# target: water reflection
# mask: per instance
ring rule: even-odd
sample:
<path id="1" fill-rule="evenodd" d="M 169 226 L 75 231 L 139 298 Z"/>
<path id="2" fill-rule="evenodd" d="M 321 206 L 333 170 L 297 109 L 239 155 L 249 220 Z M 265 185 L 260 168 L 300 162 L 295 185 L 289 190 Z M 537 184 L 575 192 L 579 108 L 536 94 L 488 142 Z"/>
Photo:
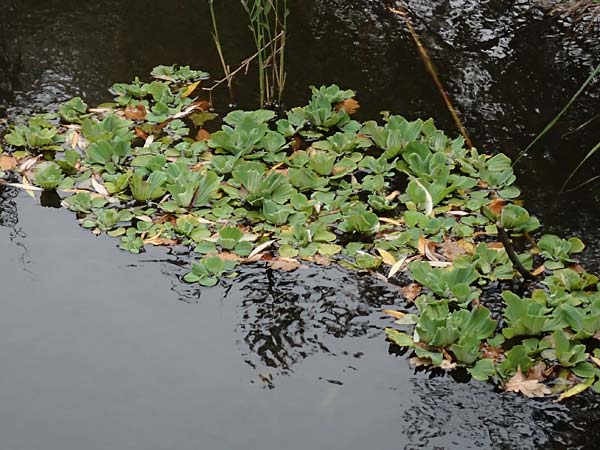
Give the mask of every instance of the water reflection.
<path id="1" fill-rule="evenodd" d="M 337 354 L 329 345 L 339 338 L 367 336 L 381 336 L 382 323 L 377 321 L 375 312 L 384 304 L 392 304 L 396 301 L 397 293 L 385 288 L 382 284 L 368 277 L 362 277 L 334 267 L 324 268 L 315 267 L 288 273 L 262 268 L 244 271 L 242 278 L 235 284 L 241 298 L 242 317 L 237 329 L 248 349 L 243 355 L 253 368 L 259 364 L 275 369 L 276 374 L 292 372 L 294 364 L 316 353 Z"/>
<path id="2" fill-rule="evenodd" d="M 19 221 L 17 201 L 17 197 L 20 190 L 0 184 L 0 227 L 4 227 L 8 229 L 8 234 L 10 242 L 18 248 L 20 253 L 18 259 L 25 271 L 29 271 L 28 266 L 31 262 L 30 254 L 26 244 L 28 235 L 23 231 L 19 225 Z"/>
<path id="3" fill-rule="evenodd" d="M 234 333 L 239 337 L 238 341 L 242 358 L 259 373 L 267 371 L 271 376 L 293 374 L 295 364 L 318 353 L 337 357 L 339 352 L 353 353 L 351 340 L 345 342 L 342 351 L 338 345 L 343 338 L 362 337 L 383 339 L 382 329 L 390 323 L 380 312 L 382 305 L 395 305 L 401 299 L 397 290 L 367 275 L 362 276 L 334 266 L 328 267 L 317 266 L 301 268 L 293 272 L 274 271 L 259 263 L 251 265 L 238 267 L 239 275 L 236 279 L 224 280 L 220 286 L 209 289 L 183 282 L 182 277 L 189 269 L 194 258 L 186 251 L 155 249 L 149 249 L 148 253 L 139 259 L 139 263 L 161 263 L 161 271 L 171 283 L 171 289 L 180 301 L 192 304 L 202 301 L 225 302 L 234 306 L 238 312 Z"/>

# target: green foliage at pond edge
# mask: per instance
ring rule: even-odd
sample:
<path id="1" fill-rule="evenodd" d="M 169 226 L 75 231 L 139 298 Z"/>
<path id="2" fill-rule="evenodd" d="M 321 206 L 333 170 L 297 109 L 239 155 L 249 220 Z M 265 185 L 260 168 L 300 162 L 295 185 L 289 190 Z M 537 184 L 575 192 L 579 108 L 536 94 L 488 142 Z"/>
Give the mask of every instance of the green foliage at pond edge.
<path id="1" fill-rule="evenodd" d="M 120 248 L 138 254 L 148 245 L 186 245 L 197 259 L 183 280 L 213 287 L 224 277 L 234 277 L 237 265 L 264 261 L 275 269 L 293 270 L 306 263 L 327 264 L 334 262 L 353 270 L 367 271 L 384 281 L 401 285 L 406 311 L 389 311 L 397 326 L 386 330 L 389 341 L 409 351 L 414 365 L 452 370 L 461 365 L 477 380 L 490 380 L 506 390 L 534 396 L 562 393 L 562 399 L 591 387 L 600 392 L 600 295 L 597 277 L 584 271 L 574 257 L 585 248 L 579 239 L 538 234 L 540 223 L 521 206 L 510 159 L 505 154 L 487 155 L 465 147 L 462 138 L 450 139 L 430 120 L 409 121 L 400 116 L 384 114 L 382 121 L 357 122 L 350 117 L 358 107 L 353 91 L 334 86 L 314 88 L 307 106 L 293 108 L 280 117 L 268 110 L 230 112 L 219 123 L 208 102 L 193 97 L 199 84 L 209 74 L 184 68 L 162 66 L 152 71 L 155 81 L 113 85 L 114 102 L 90 108 L 78 97 L 60 106 L 58 112 L 32 116 L 12 126 L 4 138 L 9 155 L 2 160 L 0 181 L 29 191 L 57 189 L 64 196 L 63 205 L 75 213 L 82 227 L 120 239 Z M 533 272 L 533 281 L 522 281 L 505 246 L 498 242 L 498 226 L 510 233 L 521 269 Z"/>

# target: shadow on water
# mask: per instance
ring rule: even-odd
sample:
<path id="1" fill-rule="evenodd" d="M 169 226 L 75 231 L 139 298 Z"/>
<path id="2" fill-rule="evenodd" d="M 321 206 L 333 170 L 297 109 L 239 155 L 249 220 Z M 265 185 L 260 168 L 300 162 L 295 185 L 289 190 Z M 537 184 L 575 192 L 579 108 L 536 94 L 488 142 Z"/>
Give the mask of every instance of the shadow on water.
<path id="1" fill-rule="evenodd" d="M 25 269 L 41 280 L 51 268 L 37 266 L 35 258 L 66 244 L 70 251 L 55 258 L 84 258 L 68 265 L 73 274 L 53 276 L 77 292 L 88 292 L 92 268 L 101 280 L 119 279 L 107 295 L 90 291 L 95 317 L 77 316 L 84 331 L 64 346 L 78 356 L 78 345 L 94 346 L 105 325 L 119 342 L 106 353 L 93 353 L 102 367 L 116 366 L 122 343 L 136 342 L 127 325 L 115 326 L 121 316 L 150 329 L 145 337 L 156 349 L 171 348 L 178 368 L 194 372 L 184 335 L 198 346 L 197 362 L 211 371 L 202 394 L 211 399 L 211 383 L 218 397 L 214 404 L 230 407 L 220 416 L 216 405 L 214 417 L 241 431 L 251 422 L 256 434 L 249 448 L 416 448 L 464 449 L 468 448 L 527 449 L 594 448 L 598 437 L 597 398 L 587 394 L 561 405 L 499 393 L 485 383 L 460 383 L 452 378 L 412 372 L 404 358 L 387 354 L 381 330 L 390 322 L 378 312 L 382 306 L 404 307 L 397 292 L 380 282 L 333 267 L 278 273 L 257 265 L 243 269 L 242 276 L 221 288 L 203 289 L 180 282 L 190 257 L 176 248 L 167 252 L 153 249 L 138 257 L 112 253 L 115 242 L 109 239 L 78 245 L 87 252 L 107 248 L 100 258 L 89 263 L 70 243 L 76 226 L 66 212 L 31 207 L 28 196 L 0 187 L 0 224 L 11 239 L 0 244 L 2 254 L 20 253 L 0 274 L 3 283 L 9 283 Z M 575 25 L 565 18 L 549 18 L 529 1 L 437 1 L 412 0 L 406 4 L 476 145 L 486 150 L 501 150 L 515 156 L 565 103 L 600 57 L 600 42 L 591 35 L 572 32 Z M 9 116 L 52 108 L 73 95 L 83 95 L 91 104 L 108 100 L 107 85 L 145 74 L 157 64 L 187 64 L 220 74 L 218 60 L 211 41 L 207 4 L 201 0 L 129 1 L 19 0 L 16 11 L 2 10 L 2 34 L 0 69 L 2 89 L 15 95 L 8 108 Z M 410 118 L 434 116 L 438 125 L 454 133 L 453 123 L 422 64 L 401 19 L 386 9 L 396 3 L 388 0 L 292 1 L 286 105 L 304 104 L 309 84 L 335 83 L 358 90 L 361 118 L 375 118 L 381 110 L 397 111 Z M 573 134 L 562 136 L 598 113 L 599 83 L 594 84 L 555 130 L 520 166 L 520 183 L 529 206 L 553 232 L 579 235 L 591 245 L 585 261 L 600 269 L 600 217 L 595 213 L 600 199 L 597 186 L 556 200 L 557 184 L 600 136 L 597 123 Z M 236 0 L 225 0 L 216 5 L 221 19 L 225 54 L 233 64 L 252 52 L 243 11 Z M 174 376 L 170 366 L 154 364 L 157 385 L 140 383 L 139 393 L 178 410 L 199 397 L 195 383 L 187 379 L 177 379 L 188 395 L 157 397 L 155 392 Z M 8 357 L 17 370 L 0 385 L 0 398 L 8 398 L 29 369 L 18 364 L 21 354 L 34 354 L 39 342 L 23 340 Z M 40 289 L 60 308 L 73 308 L 60 290 L 22 284 L 19 294 L 38 305 Z M 243 107 L 254 107 L 258 100 L 252 74 L 235 80 L 236 102 Z M 341 395 L 335 417 L 320 417 L 306 402 L 316 396 L 329 405 L 335 395 Z M 46 438 L 64 450 L 79 448 L 60 437 L 71 422 L 58 422 Z M 175 427 L 176 418 L 169 416 L 181 448 L 197 448 L 183 440 L 197 425 Z M 0 409 L 11 408 L 24 423 L 37 417 L 33 411 L 19 409 L 19 401 L 6 401 Z M 165 298 L 151 302 L 152 291 L 131 286 L 123 271 L 139 283 L 152 282 Z M 56 400 L 31 380 L 27 387 L 40 392 L 42 407 L 52 409 Z M 339 432 L 336 437 L 301 426 L 310 419 Z M 72 410 L 84 415 L 97 405 L 102 415 L 113 406 L 96 401 Z M 131 425 L 142 427 L 160 414 L 128 416 Z M 47 332 L 50 340 L 57 338 L 70 323 L 58 320 Z M 19 443 L 19 428 L 0 427 L 1 434 Z M 4 320 L 39 320 L 18 309 Z M 80 367 L 73 372 L 59 372 L 59 377 L 77 385 Z M 254 421 L 258 415 L 295 418 L 285 422 Z M 102 392 L 113 392 L 112 378 L 96 381 Z M 145 368 L 144 353 L 133 352 L 126 357 Z M 100 429 L 111 435 L 119 426 L 103 420 Z M 240 448 L 241 438 L 211 448 Z M 270 429 L 299 438 L 278 441 Z M 43 197 L 42 206 L 58 206 L 58 198 Z M 158 429 L 144 429 L 150 439 L 161 439 Z M 23 64 L 17 81 L 13 73 L 20 54 Z M 228 94 L 221 91 L 215 103 L 226 106 Z M 129 448 L 145 448 L 139 434 Z M 237 400 L 250 402 L 254 410 L 247 412 Z M 582 176 L 589 176 L 600 167 L 593 164 Z M 355 433 L 366 430 L 368 445 Z M 0 340 L 11 342 L 12 335 L 0 333 Z M 123 442 L 113 441 L 111 447 L 126 448 Z M 129 400 L 131 385 L 120 394 Z M 87 431 L 101 443 L 100 432 Z M 94 239 L 82 230 L 79 239 Z M 113 258 L 125 265 L 112 267 Z M 157 350 L 152 359 L 163 361 Z M 269 389 L 256 391 L 256 383 Z"/>

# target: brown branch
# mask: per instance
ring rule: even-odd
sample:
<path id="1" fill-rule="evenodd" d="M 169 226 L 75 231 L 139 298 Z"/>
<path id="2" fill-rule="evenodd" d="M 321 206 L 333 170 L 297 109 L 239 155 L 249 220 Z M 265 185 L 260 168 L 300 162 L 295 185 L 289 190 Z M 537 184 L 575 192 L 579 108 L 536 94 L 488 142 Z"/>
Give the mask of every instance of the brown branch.
<path id="1" fill-rule="evenodd" d="M 414 41 L 427 70 L 430 74 L 447 107 L 459 131 L 465 140 L 466 143 L 469 148 L 473 147 L 473 144 L 466 129 L 463 124 L 449 96 L 443 86 L 433 62 L 414 27 L 408 13 L 406 11 L 393 8 L 389 8 L 389 11 L 404 18 L 409 31 Z"/>
<path id="2" fill-rule="evenodd" d="M 506 232 L 503 227 L 496 223 L 496 225 L 498 232 L 498 236 L 504 247 L 511 262 L 512 262 L 513 266 L 525 279 L 530 280 L 535 279 L 535 276 L 526 269 L 521 262 L 513 248 L 511 240 Z"/>

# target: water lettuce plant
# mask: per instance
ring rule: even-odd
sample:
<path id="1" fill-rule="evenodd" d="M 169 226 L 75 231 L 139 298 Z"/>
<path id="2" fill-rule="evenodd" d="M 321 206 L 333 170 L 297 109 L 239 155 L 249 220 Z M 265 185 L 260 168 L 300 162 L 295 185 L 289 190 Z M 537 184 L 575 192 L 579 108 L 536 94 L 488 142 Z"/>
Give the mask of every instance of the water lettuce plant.
<path id="1" fill-rule="evenodd" d="M 113 85 L 114 102 L 91 109 L 79 98 L 60 105 L 58 112 L 30 117 L 11 127 L 3 140 L 11 162 L 1 168 L 15 186 L 30 190 L 58 190 L 64 207 L 74 212 L 83 227 L 118 239 L 120 248 L 136 254 L 148 246 L 185 246 L 196 261 L 183 276 L 184 281 L 213 287 L 225 277 L 235 277 L 237 265 L 257 263 L 292 270 L 303 264 L 339 264 L 403 286 L 397 303 L 406 311 L 391 311 L 398 325 L 385 330 L 390 342 L 409 351 L 413 365 L 449 370 L 463 366 L 476 380 L 490 380 L 506 390 L 536 396 L 557 393 L 564 399 L 591 386 L 600 392 L 600 294 L 597 277 L 584 271 L 575 258 L 585 248 L 579 239 L 537 234 L 541 223 L 518 202 L 519 191 L 509 158 L 504 154 L 487 155 L 465 147 L 463 138 L 448 138 L 430 119 L 412 121 L 397 115 L 384 115 L 382 121 L 361 123 L 351 118 L 358 107 L 353 91 L 333 86 L 312 88 L 309 103 L 280 114 L 268 110 L 232 111 L 218 122 L 209 102 L 193 96 L 207 73 L 174 66 L 155 68 L 152 81 Z"/>

